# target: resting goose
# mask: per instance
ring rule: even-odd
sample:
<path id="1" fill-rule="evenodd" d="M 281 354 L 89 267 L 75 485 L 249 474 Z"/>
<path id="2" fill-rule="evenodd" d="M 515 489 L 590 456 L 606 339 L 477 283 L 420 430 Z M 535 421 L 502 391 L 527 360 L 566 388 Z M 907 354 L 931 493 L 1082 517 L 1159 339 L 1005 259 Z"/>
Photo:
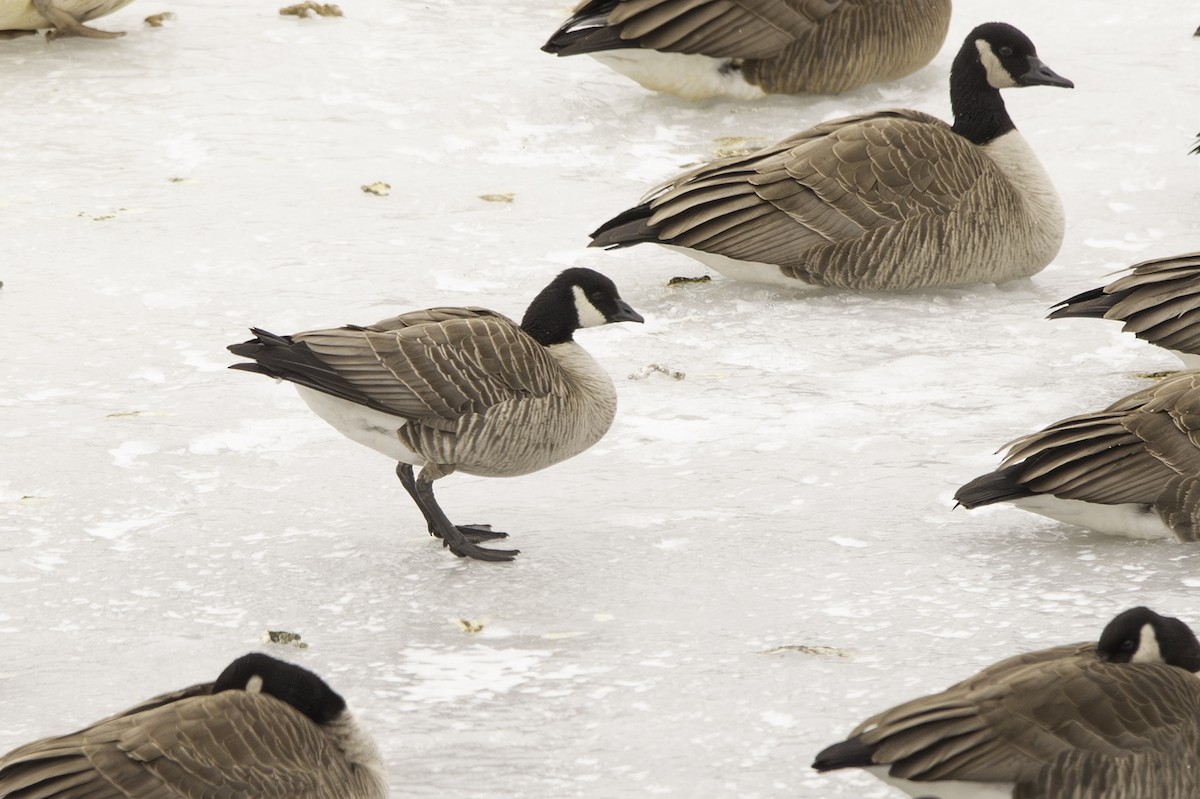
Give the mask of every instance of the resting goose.
<path id="1" fill-rule="evenodd" d="M 1010 502 L 1021 509 L 1107 534 L 1149 539 L 1173 537 L 1185 542 L 1200 540 L 1200 441 L 1196 434 L 1200 412 L 1200 371 L 1183 371 L 1123 398 L 1101 411 L 1073 416 L 1008 444 L 1008 452 L 998 469 L 972 480 L 957 491 L 954 499 L 968 509 L 999 502 Z"/>
<path id="2" fill-rule="evenodd" d="M 0 31 L 31 32 L 49 28 L 48 39 L 75 36 L 103 39 L 122 37 L 124 32 L 110 32 L 89 27 L 81 23 L 115 12 L 133 0 L 0 0 Z"/>
<path id="3" fill-rule="evenodd" d="M 0 796 L 17 799 L 181 799 L 203 796 L 266 799 L 383 799 L 389 795 L 385 770 L 378 749 L 369 734 L 359 725 L 341 697 L 315 673 L 262 654 L 250 654 L 233 661 L 214 682 L 195 685 L 155 697 L 76 732 L 28 743 L 0 758 Z"/>
<path id="4" fill-rule="evenodd" d="M 610 377 L 572 338 L 576 329 L 624 321 L 643 322 L 643 318 L 621 299 L 612 281 L 591 269 L 573 268 L 563 271 L 532 301 L 520 325 L 495 312 L 480 308 L 435 308 L 402 314 L 365 327 L 351 326 L 279 336 L 254 328 L 255 339 L 228 347 L 232 353 L 255 361 L 231 366 L 291 382 L 312 410 L 346 436 L 398 461 L 397 476 L 424 516 L 429 531 L 456 555 L 491 561 L 511 561 L 519 551 L 490 549 L 477 545 L 483 541 L 507 536 L 484 525 L 453 525 L 434 499 L 432 481 L 458 471 L 481 476 L 507 477 L 529 474 L 583 452 L 605 435 L 615 416 L 616 394 Z"/>
<path id="5" fill-rule="evenodd" d="M 1049 319 L 1072 318 L 1100 318 L 1124 321 L 1123 330 L 1173 353 L 1190 369 L 1200 368 L 1200 252 L 1146 261 L 1133 265 L 1127 274 L 1108 284 L 1076 295 L 1057 304 L 1049 315 Z"/>
<path id="6" fill-rule="evenodd" d="M 863 721 L 846 740 L 818 753 L 813 765 L 819 772 L 856 766 L 913 796 L 952 799 L 956 797 L 1053 799 L 1193 799 L 1200 794 L 1200 680 L 1192 672 L 1200 659 L 1200 645 L 1183 622 L 1163 617 L 1145 608 L 1136 608 L 1113 619 L 1097 643 L 1067 645 L 1011 657 L 942 692 L 908 702 Z M 1109 643 L 1133 640 L 1137 651 L 1155 634 L 1160 637 L 1146 649 L 1158 650 L 1138 658 L 1105 649 Z M 1169 629 L 1183 626 L 1187 636 L 1173 635 Z"/>
<path id="7" fill-rule="evenodd" d="M 559 56 L 586 54 L 651 90 L 668 92 L 690 101 L 722 96 L 753 100 L 766 94 L 839 93 L 870 83 L 899 79 L 925 66 L 938 53 L 947 33 L 951 11 L 951 0 L 651 0 L 585 0 L 541 49 Z"/>
<path id="8" fill-rule="evenodd" d="M 803 288 L 824 287 L 881 291 L 1012 280 L 1037 273 L 1056 256 L 1064 235 L 1064 213 L 1053 185 L 1006 112 L 998 89 L 1022 85 L 1074 86 L 1042 63 L 1032 42 L 1014 26 L 990 22 L 972 30 L 955 59 L 950 80 L 954 127 L 927 114 L 908 110 L 881 111 L 823 123 L 755 153 L 720 159 L 676 178 L 653 190 L 641 204 L 611 219 L 592 234 L 591 246 L 612 248 L 652 242 L 674 248 L 731 277 Z"/>

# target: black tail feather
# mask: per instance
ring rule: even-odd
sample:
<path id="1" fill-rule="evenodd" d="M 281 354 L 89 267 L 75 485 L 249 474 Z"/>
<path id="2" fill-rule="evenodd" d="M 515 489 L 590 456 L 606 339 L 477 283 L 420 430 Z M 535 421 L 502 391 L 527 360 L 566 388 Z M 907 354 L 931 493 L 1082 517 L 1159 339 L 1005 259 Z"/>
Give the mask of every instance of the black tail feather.
<path id="1" fill-rule="evenodd" d="M 1094 288 L 1071 297 L 1060 302 L 1052 308 L 1047 319 L 1074 318 L 1105 318 L 1105 314 L 1122 298 L 1118 294 L 1106 294 L 1102 288 Z"/>
<path id="2" fill-rule="evenodd" d="M 558 29 L 542 47 L 542 51 L 562 57 L 616 49 L 639 47 L 636 42 L 622 39 L 620 35 L 620 26 L 608 26 L 607 16 L 616 7 L 618 0 L 594 0 L 578 10 Z"/>
<path id="3" fill-rule="evenodd" d="M 589 247 L 620 248 L 646 242 L 659 242 L 657 228 L 649 222 L 653 213 L 648 202 L 627 210 L 606 222 L 591 234 L 592 241 Z"/>
<path id="4" fill-rule="evenodd" d="M 1034 493 L 1019 481 L 1018 476 L 1024 467 L 1024 463 L 1017 463 L 1002 469 L 977 477 L 958 489 L 954 497 L 959 504 L 968 509 L 1033 496 Z"/>
<path id="5" fill-rule="evenodd" d="M 378 404 L 339 374 L 333 367 L 318 358 L 304 342 L 295 342 L 290 336 L 279 336 L 258 328 L 250 328 L 256 338 L 245 342 L 230 345 L 226 348 L 235 355 L 251 359 L 253 363 L 234 363 L 228 368 L 256 373 L 291 382 L 352 402 L 390 413 L 395 412 Z"/>
<path id="6" fill-rule="evenodd" d="M 860 735 L 850 739 L 830 746 L 820 752 L 813 761 L 812 768 L 821 772 L 845 768 L 878 765 L 873 762 L 872 757 L 876 747 L 862 743 Z"/>

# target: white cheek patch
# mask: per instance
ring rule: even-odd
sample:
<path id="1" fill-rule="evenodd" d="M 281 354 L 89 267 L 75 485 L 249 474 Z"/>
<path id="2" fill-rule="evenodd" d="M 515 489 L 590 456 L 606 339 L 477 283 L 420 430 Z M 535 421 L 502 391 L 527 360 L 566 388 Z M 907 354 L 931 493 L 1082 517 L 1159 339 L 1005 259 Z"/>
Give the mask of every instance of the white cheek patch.
<path id="1" fill-rule="evenodd" d="M 989 43 L 982 39 L 976 39 L 975 45 L 979 53 L 981 61 L 985 69 L 988 83 L 998 89 L 1018 86 L 1016 82 L 1008 71 L 1003 66 Z"/>
<path id="2" fill-rule="evenodd" d="M 1151 625 L 1147 624 L 1141 628 L 1139 635 L 1139 644 L 1131 662 L 1148 663 L 1161 663 L 1163 660 L 1155 632 Z"/>
<path id="3" fill-rule="evenodd" d="M 250 693 L 259 693 L 262 691 L 263 683 L 263 677 L 254 674 L 247 682 L 244 690 Z"/>
<path id="4" fill-rule="evenodd" d="M 583 328 L 607 324 L 608 320 L 603 313 L 596 308 L 587 298 L 583 290 L 578 286 L 574 286 L 572 290 L 574 296 L 576 309 L 580 327 Z"/>

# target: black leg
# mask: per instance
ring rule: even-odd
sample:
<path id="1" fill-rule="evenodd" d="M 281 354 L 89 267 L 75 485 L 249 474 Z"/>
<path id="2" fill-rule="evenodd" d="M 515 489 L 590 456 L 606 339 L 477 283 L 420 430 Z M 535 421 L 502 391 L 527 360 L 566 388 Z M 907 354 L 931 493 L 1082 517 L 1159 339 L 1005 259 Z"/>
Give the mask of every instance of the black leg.
<path id="1" fill-rule="evenodd" d="M 443 544 L 458 556 L 490 561 L 511 561 L 520 550 L 492 550 L 477 546 L 479 542 L 508 536 L 505 532 L 493 532 L 489 525 L 471 525 L 457 526 L 450 522 L 434 498 L 431 481 L 416 478 L 411 465 L 399 462 L 396 470 L 398 478 L 424 516 L 430 534 L 443 540 Z"/>

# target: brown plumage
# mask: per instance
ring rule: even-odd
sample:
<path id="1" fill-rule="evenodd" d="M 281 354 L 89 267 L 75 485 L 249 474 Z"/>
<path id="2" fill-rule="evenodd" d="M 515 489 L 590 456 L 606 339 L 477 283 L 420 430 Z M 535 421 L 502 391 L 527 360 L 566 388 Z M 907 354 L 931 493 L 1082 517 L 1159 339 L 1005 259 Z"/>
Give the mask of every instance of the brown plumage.
<path id="1" fill-rule="evenodd" d="M 1006 457 L 997 470 L 972 480 L 957 491 L 955 499 L 968 509 L 1007 500 L 1024 509 L 1114 535 L 1153 537 L 1171 535 L 1184 542 L 1200 539 L 1200 370 L 1177 374 L 1115 402 L 1102 411 L 1074 416 L 1010 443 Z"/>
<path id="2" fill-rule="evenodd" d="M 161 695 L 72 733 L 22 745 L 0 759 L 0 796 L 9 799 L 191 799 L 202 796 L 235 799 L 381 799 L 389 795 L 381 759 L 368 735 L 359 728 L 340 697 L 310 671 L 263 655 L 248 655 L 233 662 L 217 680 Z"/>
<path id="3" fill-rule="evenodd" d="M 912 110 L 879 111 L 823 123 L 752 154 L 721 159 L 672 179 L 652 190 L 640 204 L 612 218 L 593 233 L 591 247 L 621 247 L 651 242 L 673 247 L 732 277 L 787 285 L 872 290 L 904 290 L 979 282 L 1002 282 L 1031 275 L 1045 267 L 1059 250 L 1064 232 L 1064 214 L 1054 187 L 1007 114 L 998 89 L 1031 85 L 1072 86 L 1041 63 L 1030 40 L 1010 25 L 991 23 L 976 28 L 964 41 L 951 74 L 951 98 L 956 120 L 953 127 L 930 115 Z"/>
<path id="4" fill-rule="evenodd" d="M 1123 330 L 1173 353 L 1190 369 L 1200 368 L 1200 252 L 1144 261 L 1130 267 L 1128 273 L 1104 286 L 1081 293 L 1057 304 L 1048 316 L 1052 319 L 1069 318 L 1104 318 L 1123 322 Z"/>
<path id="5" fill-rule="evenodd" d="M 839 93 L 870 83 L 899 79 L 926 65 L 940 49 L 947 31 L 951 12 L 951 0 L 585 0 L 541 49 L 560 56 L 588 53 L 651 89 L 666 91 L 694 101 L 722 94 L 747 98 L 768 93 Z M 639 58 L 648 51 L 679 55 L 672 59 Z"/>
<path id="6" fill-rule="evenodd" d="M 817 756 L 814 767 L 822 771 L 846 767 L 872 768 L 883 778 L 916 795 L 964 796 L 989 791 L 986 795 L 1049 799 L 1191 799 L 1200 794 L 1200 680 L 1176 659 L 1193 666 L 1200 654 L 1190 629 L 1183 638 L 1151 640 L 1167 623 L 1186 626 L 1141 607 L 1118 615 L 1104 632 L 1099 649 L 1095 643 L 1070 644 L 1008 658 L 941 692 L 907 702 L 863 721 L 843 743 L 831 746 Z M 1143 657 L 1107 645 L 1133 636 L 1146 648 Z"/>
<path id="7" fill-rule="evenodd" d="M 425 517 L 427 529 L 457 555 L 495 561 L 511 560 L 518 551 L 481 548 L 479 542 L 506 536 L 485 525 L 452 525 L 433 497 L 432 481 L 456 472 L 499 477 L 528 474 L 579 454 L 602 438 L 615 418 L 616 394 L 610 377 L 572 338 L 579 328 L 624 321 L 644 321 L 619 295 L 613 282 L 593 270 L 574 268 L 564 271 L 534 299 L 520 325 L 497 313 L 481 308 L 437 308 L 407 313 L 367 326 L 350 326 L 279 336 L 254 328 L 255 339 L 228 347 L 234 354 L 254 360 L 233 367 L 291 381 L 311 409 L 345 435 L 396 460 L 399 479 Z"/>

